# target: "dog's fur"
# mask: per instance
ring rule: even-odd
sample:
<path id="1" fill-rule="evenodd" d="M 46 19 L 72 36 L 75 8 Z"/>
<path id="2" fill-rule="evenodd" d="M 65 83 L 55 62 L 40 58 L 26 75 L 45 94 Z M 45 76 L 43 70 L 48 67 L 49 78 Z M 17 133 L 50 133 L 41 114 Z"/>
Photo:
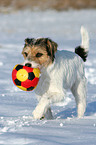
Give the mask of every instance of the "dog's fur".
<path id="1" fill-rule="evenodd" d="M 78 118 L 83 117 L 86 107 L 86 80 L 84 72 L 84 65 L 83 61 L 87 61 L 86 60 L 88 53 L 89 43 L 89 39 L 87 30 L 83 27 L 81 27 L 81 31 L 82 41 L 81 46 L 79 46 L 75 49 L 75 53 L 73 52 L 63 50 L 61 51 L 57 50 L 57 43 L 48 38 L 43 38 L 33 39 L 35 38 L 29 39 L 30 38 L 25 39 L 25 44 L 22 53 L 25 59 L 24 64 L 24 65 L 32 67 L 39 67 L 41 71 L 41 75 L 37 88 L 35 89 L 36 95 L 37 93 L 37 98 L 39 102 L 37 106 L 33 112 L 33 117 L 36 119 L 40 119 L 44 116 L 47 116 L 50 120 L 52 117 L 52 115 L 50 106 L 51 104 L 60 102 L 65 99 L 66 95 L 66 89 L 70 89 L 75 98 L 75 99 L 77 107 Z"/>

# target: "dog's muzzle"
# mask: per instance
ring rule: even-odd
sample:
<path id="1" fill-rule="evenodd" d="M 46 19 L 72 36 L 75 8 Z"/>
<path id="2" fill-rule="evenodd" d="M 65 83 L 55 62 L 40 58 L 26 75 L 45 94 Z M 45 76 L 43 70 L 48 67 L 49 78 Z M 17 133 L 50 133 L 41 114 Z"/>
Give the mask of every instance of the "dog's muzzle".
<path id="1" fill-rule="evenodd" d="M 26 63 L 25 66 L 30 67 L 32 66 L 31 63 Z"/>

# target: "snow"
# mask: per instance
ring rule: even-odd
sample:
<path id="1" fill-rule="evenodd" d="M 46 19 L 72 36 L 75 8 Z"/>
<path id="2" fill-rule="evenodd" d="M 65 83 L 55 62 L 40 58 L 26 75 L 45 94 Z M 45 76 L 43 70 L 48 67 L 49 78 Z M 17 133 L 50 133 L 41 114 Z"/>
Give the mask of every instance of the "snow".
<path id="1" fill-rule="evenodd" d="M 96 52 L 95 48 L 96 38 L 96 10 L 85 10 L 77 11 L 73 10 L 61 12 L 54 11 L 34 12 L 26 10 L 27 11 L 19 11 L 7 14 L 0 13 L 0 144 L 3 145 L 46 145 L 82 145 L 96 145 Z M 74 98 L 70 92 L 67 93 L 67 97 L 63 103 L 60 103 L 53 106 L 52 107 L 54 118 L 53 120 L 34 120 L 32 117 L 32 112 L 36 106 L 37 102 L 34 91 L 32 92 L 25 92 L 15 87 L 11 79 L 11 73 L 14 66 L 19 63 L 23 63 L 23 58 L 21 54 L 25 37 L 49 37 L 58 43 L 60 51 L 62 49 L 73 51 L 75 50 L 73 49 L 81 43 L 80 28 L 82 24 L 88 29 L 90 37 L 90 50 L 87 62 L 85 64 L 85 70 L 88 83 L 87 87 L 88 91 L 87 96 L 87 107 L 86 112 L 84 118 L 80 119 L 76 118 L 76 108 Z"/>

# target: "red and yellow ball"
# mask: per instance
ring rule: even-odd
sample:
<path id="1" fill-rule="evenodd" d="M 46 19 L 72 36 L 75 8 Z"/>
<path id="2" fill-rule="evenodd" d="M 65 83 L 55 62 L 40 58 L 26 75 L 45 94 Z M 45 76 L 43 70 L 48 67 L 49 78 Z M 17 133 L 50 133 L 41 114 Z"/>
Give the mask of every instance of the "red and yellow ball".
<path id="1" fill-rule="evenodd" d="M 31 91 L 35 89 L 39 81 L 40 73 L 40 69 L 38 68 L 33 68 L 21 65 L 22 64 L 18 64 L 13 68 L 12 75 L 12 79 L 15 85 L 22 90 L 27 91 Z"/>

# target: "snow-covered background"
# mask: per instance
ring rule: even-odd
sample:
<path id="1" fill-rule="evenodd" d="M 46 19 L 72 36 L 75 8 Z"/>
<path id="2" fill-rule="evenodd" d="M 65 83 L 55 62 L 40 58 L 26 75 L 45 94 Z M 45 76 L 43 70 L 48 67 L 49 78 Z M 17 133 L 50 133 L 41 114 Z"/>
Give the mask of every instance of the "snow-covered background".
<path id="1" fill-rule="evenodd" d="M 61 12 L 53 11 L 37 12 L 27 11 L 20 11 L 7 14 L 0 13 L 0 144 L 3 145 L 65 145 L 96 145 L 96 10 L 85 10 L 77 11 L 73 10 Z M 60 106 L 52 106 L 54 118 L 53 120 L 32 120 L 32 112 L 36 106 L 37 102 L 34 92 L 26 92 L 22 91 L 15 87 L 11 79 L 11 73 L 14 65 L 23 62 L 23 58 L 21 54 L 25 37 L 49 37 L 58 43 L 59 46 L 58 49 L 64 49 L 74 51 L 74 48 L 81 43 L 80 28 L 83 24 L 87 29 L 89 33 L 90 39 L 90 50 L 87 62 L 85 63 L 85 67 L 86 75 L 88 82 L 87 89 L 88 87 L 87 98 L 87 107 L 85 117 L 81 119 L 76 119 L 76 108 L 74 98 L 70 92 L 68 92 L 68 96 L 64 102 L 57 104 Z"/>

